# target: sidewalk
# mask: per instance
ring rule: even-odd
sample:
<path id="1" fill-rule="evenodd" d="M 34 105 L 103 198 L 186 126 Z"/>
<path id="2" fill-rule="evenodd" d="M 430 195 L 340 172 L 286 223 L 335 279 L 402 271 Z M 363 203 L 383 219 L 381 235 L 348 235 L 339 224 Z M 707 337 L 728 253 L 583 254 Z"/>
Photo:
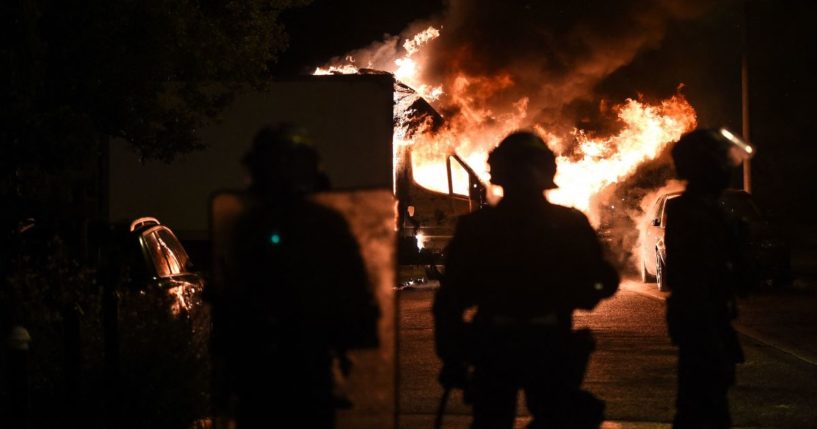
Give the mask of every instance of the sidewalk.
<path id="1" fill-rule="evenodd" d="M 794 281 L 792 286 L 784 289 L 761 289 L 739 301 L 739 315 L 737 324 L 742 333 L 782 350 L 812 364 L 817 366 L 817 239 L 804 237 L 797 247 L 792 247 L 791 262 Z"/>
<path id="2" fill-rule="evenodd" d="M 610 421 L 606 421 L 602 424 L 601 429 L 670 429 L 672 425 L 670 423 L 650 422 Z M 401 415 L 399 429 L 424 429 L 433 428 L 434 420 L 434 416 L 424 415 Z M 458 415 L 446 415 L 443 424 L 444 429 L 468 429 L 471 420 L 470 416 Z M 516 419 L 514 429 L 525 429 L 530 420 L 528 417 L 521 417 Z M 761 428 L 734 427 L 734 429 L 759 429 Z"/>
<path id="3" fill-rule="evenodd" d="M 795 281 L 792 287 L 781 289 L 761 289 L 747 297 L 739 299 L 739 316 L 734 326 L 742 334 L 796 357 L 802 361 L 817 366 L 817 263 L 817 254 L 814 259 L 802 259 L 808 264 L 795 267 Z M 635 281 L 627 281 L 622 284 L 623 288 L 660 300 L 665 300 L 669 294 Z M 815 275 L 811 275 L 813 268 Z"/>
<path id="4" fill-rule="evenodd" d="M 671 424 L 665 423 L 643 422 L 633 422 L 605 421 L 600 429 L 667 429 L 671 428 Z M 417 415 L 409 416 L 405 415 L 400 417 L 400 429 L 424 429 L 433 428 L 434 420 L 434 416 L 422 415 Z M 462 415 L 446 415 L 443 424 L 444 429 L 468 429 L 472 417 Z M 521 417 L 516 419 L 514 429 L 525 429 L 531 418 Z"/>
<path id="5" fill-rule="evenodd" d="M 798 278 L 793 287 L 780 290 L 761 290 L 739 301 L 739 316 L 736 326 L 740 332 L 779 349 L 817 366 L 817 282 L 809 278 Z"/>

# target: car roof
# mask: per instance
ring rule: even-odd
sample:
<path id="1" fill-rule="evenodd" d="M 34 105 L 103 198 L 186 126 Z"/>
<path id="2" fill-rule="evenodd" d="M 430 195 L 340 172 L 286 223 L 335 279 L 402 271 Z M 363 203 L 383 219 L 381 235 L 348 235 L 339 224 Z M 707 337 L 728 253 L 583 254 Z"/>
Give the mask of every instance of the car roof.
<path id="1" fill-rule="evenodd" d="M 723 192 L 724 197 L 725 196 L 727 195 L 732 196 L 751 197 L 751 194 L 750 194 L 743 190 L 737 189 L 728 189 Z"/>
<path id="2" fill-rule="evenodd" d="M 737 196 L 744 196 L 751 197 L 751 195 L 745 191 L 740 189 L 725 189 L 722 195 Z M 674 197 L 682 194 L 684 191 L 674 191 L 672 192 L 665 193 L 660 196 L 662 198 Z"/>
<path id="3" fill-rule="evenodd" d="M 161 225 L 157 218 L 151 217 L 142 217 L 132 221 L 129 228 L 130 232 L 138 234 L 144 230 L 154 226 Z"/>

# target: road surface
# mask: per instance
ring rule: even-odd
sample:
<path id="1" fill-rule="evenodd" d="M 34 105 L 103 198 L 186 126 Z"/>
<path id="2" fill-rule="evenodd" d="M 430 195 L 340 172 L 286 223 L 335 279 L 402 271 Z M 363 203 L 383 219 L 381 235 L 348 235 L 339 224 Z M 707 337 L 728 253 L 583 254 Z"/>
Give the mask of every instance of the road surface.
<path id="1" fill-rule="evenodd" d="M 628 280 L 613 298 L 604 302 L 594 312 L 577 314 L 576 327 L 588 326 L 596 333 L 598 348 L 592 359 L 585 383 L 586 388 L 607 402 L 605 429 L 619 428 L 626 429 L 669 428 L 674 410 L 675 380 L 675 350 L 666 336 L 663 294 L 656 292 L 654 286 Z M 748 360 L 738 368 L 738 383 L 730 395 L 734 425 L 739 428 L 817 428 L 817 364 L 775 341 L 774 335 L 746 336 L 757 333 L 752 329 L 745 329 L 741 337 Z M 440 365 L 433 352 L 432 327 L 430 308 L 433 291 L 428 288 L 400 291 L 399 398 L 400 427 L 404 429 L 430 428 L 442 392 L 435 381 Z M 445 428 L 467 428 L 469 409 L 463 405 L 460 394 L 456 391 L 451 397 L 445 421 Z M 517 427 L 524 427 L 527 420 L 520 399 L 520 416 Z M 781 344 L 791 345 L 793 340 L 789 338 Z"/>

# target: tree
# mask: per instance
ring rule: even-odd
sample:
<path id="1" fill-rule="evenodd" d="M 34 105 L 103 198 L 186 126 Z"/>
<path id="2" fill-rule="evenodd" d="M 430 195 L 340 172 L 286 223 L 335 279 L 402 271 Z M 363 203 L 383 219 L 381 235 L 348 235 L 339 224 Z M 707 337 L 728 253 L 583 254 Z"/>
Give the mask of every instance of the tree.
<path id="1" fill-rule="evenodd" d="M 2 166 L 5 173 L 23 164 L 35 164 L 55 174 L 94 153 L 100 142 L 115 137 L 125 139 L 142 157 L 170 161 L 177 155 L 200 147 L 198 131 L 224 107 L 232 92 L 240 85 L 262 86 L 269 77 L 268 67 L 287 44 L 286 33 L 278 18 L 283 10 L 306 3 L 310 0 L 90 0 L 82 2 L 66 2 L 58 0 L 11 0 L 0 6 L 5 21 L 0 50 L 0 77 L 4 107 L 0 113 L 0 140 L 3 146 Z"/>
<path id="2" fill-rule="evenodd" d="M 89 219 L 98 215 L 101 172 L 96 162 L 104 157 L 105 144 L 113 138 L 124 140 L 144 158 L 172 161 L 177 155 L 201 148 L 198 130 L 215 118 L 236 90 L 243 87 L 262 88 L 271 77 L 268 68 L 287 45 L 287 37 L 278 15 L 289 8 L 305 4 L 310 0 L 88 0 L 77 2 L 57 0 L 9 0 L 0 2 L 0 196 L 0 332 L 3 339 L 12 325 L 23 324 L 35 335 L 40 346 L 31 357 L 33 369 L 44 383 L 32 385 L 39 409 L 53 411 L 56 403 L 69 409 L 78 401 L 79 355 L 86 366 L 99 371 L 100 288 L 91 268 L 94 264 L 86 233 Z M 58 419 L 68 420 L 68 427 L 82 420 L 59 413 L 41 412 L 35 426 L 52 427 Z M 47 227 L 30 228 L 20 221 L 32 216 Z M 67 341 L 82 332 L 85 347 L 96 346 L 96 352 L 80 349 L 80 341 Z M 60 360 L 42 351 L 53 350 L 56 356 L 72 357 Z M 0 376 L 0 398 L 7 394 Z M 57 397 L 58 390 L 71 400 Z M 0 404 L 0 417 L 6 407 Z"/>

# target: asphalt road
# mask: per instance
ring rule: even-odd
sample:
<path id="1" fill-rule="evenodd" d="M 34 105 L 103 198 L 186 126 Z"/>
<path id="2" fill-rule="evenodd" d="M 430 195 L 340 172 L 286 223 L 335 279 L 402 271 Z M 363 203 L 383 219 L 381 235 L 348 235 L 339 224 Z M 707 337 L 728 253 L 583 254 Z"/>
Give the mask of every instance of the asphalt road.
<path id="1" fill-rule="evenodd" d="M 668 428 L 674 411 L 675 379 L 675 350 L 666 336 L 663 295 L 654 290 L 654 286 L 628 280 L 613 298 L 604 302 L 592 312 L 577 314 L 576 327 L 588 326 L 595 332 L 598 343 L 584 386 L 607 402 L 607 419 L 604 428 Z M 743 334 L 742 339 L 747 359 L 738 369 L 738 383 L 730 395 L 735 428 L 817 428 L 817 365 L 780 346 L 773 335 L 759 335 L 754 338 Z M 440 366 L 433 351 L 432 326 L 430 311 L 432 291 L 428 289 L 410 289 L 400 292 L 399 399 L 400 427 L 404 429 L 430 428 L 442 392 L 435 380 Z M 450 399 L 445 421 L 445 428 L 464 428 L 468 426 L 468 408 L 462 404 L 461 396 L 456 391 Z M 527 418 L 521 405 L 517 427 L 524 427 Z M 789 345 L 797 342 L 788 337 L 783 343 Z M 743 330 L 754 335 L 753 329 Z"/>

